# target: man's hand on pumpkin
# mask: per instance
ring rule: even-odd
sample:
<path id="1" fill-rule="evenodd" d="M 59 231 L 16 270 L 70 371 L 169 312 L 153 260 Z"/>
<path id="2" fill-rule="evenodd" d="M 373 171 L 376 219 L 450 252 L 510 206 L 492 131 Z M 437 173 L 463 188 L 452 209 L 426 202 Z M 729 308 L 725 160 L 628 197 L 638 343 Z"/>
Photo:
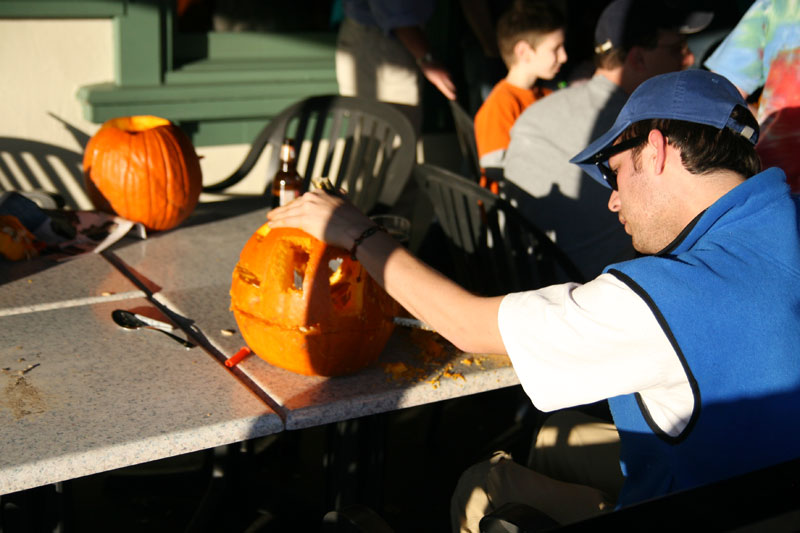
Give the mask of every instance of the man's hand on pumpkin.
<path id="1" fill-rule="evenodd" d="M 285 206 L 273 209 L 267 215 L 268 222 L 271 227 L 296 227 L 329 244 L 347 249 L 351 248 L 355 240 L 363 231 L 375 224 L 347 200 L 324 192 L 320 190 L 316 190 L 307 193 Z"/>

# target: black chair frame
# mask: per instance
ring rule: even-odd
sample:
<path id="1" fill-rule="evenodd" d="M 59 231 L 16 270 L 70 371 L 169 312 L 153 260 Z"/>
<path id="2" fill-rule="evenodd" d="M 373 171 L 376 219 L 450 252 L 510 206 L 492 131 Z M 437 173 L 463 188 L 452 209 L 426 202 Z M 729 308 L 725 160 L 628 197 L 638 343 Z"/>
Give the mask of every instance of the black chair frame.
<path id="1" fill-rule="evenodd" d="M 483 295 L 498 295 L 517 291 L 533 289 L 568 280 L 584 282 L 582 275 L 569 258 L 540 230 L 523 217 L 511 204 L 471 181 L 445 169 L 428 164 L 417 165 L 414 173 L 421 189 L 425 191 L 432 204 L 438 222 L 444 232 L 452 261 L 453 278 L 467 289 Z"/>
<path id="2" fill-rule="evenodd" d="M 458 142 L 462 157 L 470 178 L 477 182 L 481 176 L 481 172 L 474 128 L 474 120 L 460 105 L 457 101 L 452 100 L 448 101 L 453 118 Z"/>

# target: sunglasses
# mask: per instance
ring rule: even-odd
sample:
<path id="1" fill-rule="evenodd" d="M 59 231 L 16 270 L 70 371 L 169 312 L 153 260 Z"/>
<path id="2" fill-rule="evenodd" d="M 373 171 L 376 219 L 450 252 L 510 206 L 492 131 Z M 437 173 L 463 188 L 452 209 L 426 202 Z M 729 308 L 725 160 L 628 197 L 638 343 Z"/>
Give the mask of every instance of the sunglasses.
<path id="1" fill-rule="evenodd" d="M 613 156 L 635 147 L 643 143 L 647 140 L 647 136 L 637 136 L 619 143 L 597 153 L 590 160 L 591 163 L 595 164 L 612 190 L 618 190 L 617 183 L 617 174 L 607 164 L 608 160 Z"/>

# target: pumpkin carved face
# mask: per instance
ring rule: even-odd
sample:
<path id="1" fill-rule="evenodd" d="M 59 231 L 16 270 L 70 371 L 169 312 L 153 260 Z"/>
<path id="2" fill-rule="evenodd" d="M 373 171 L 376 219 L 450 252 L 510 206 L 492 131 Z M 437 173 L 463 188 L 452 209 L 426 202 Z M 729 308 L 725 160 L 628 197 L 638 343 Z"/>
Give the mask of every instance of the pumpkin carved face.
<path id="1" fill-rule="evenodd" d="M 284 228 L 270 230 L 266 223 L 246 242 L 232 276 L 231 307 L 240 330 L 249 347 L 259 356 L 274 365 L 300 374 L 330 376 L 353 373 L 375 361 L 385 346 L 394 328 L 391 318 L 396 312 L 398 306 L 367 273 L 359 263 L 351 259 L 345 250 L 329 246 L 300 230 Z"/>
<path id="2" fill-rule="evenodd" d="M 166 119 L 152 116 L 135 116 L 112 119 L 106 122 L 89 141 L 84 152 L 83 167 L 87 192 L 96 209 L 117 214 L 121 217 L 141 223 L 151 230 L 164 230 L 174 228 L 189 216 L 197 204 L 202 187 L 202 177 L 198 157 L 188 137 L 176 126 Z"/>

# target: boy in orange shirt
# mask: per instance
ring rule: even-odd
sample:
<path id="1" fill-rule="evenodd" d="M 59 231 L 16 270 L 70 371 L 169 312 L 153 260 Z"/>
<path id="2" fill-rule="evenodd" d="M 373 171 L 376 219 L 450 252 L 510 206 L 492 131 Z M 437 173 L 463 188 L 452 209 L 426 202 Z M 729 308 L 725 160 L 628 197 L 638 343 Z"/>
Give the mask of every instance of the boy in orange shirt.
<path id="1" fill-rule="evenodd" d="M 526 2 L 516 2 L 498 21 L 497 34 L 499 50 L 508 70 L 507 76 L 496 85 L 476 114 L 474 122 L 475 134 L 480 164 L 483 169 L 502 166 L 503 157 L 510 141 L 510 130 L 518 116 L 532 103 L 553 91 L 533 86 L 538 79 L 551 79 L 559 72 L 561 65 L 568 59 L 564 47 L 564 17 L 556 7 L 544 1 Z"/>

